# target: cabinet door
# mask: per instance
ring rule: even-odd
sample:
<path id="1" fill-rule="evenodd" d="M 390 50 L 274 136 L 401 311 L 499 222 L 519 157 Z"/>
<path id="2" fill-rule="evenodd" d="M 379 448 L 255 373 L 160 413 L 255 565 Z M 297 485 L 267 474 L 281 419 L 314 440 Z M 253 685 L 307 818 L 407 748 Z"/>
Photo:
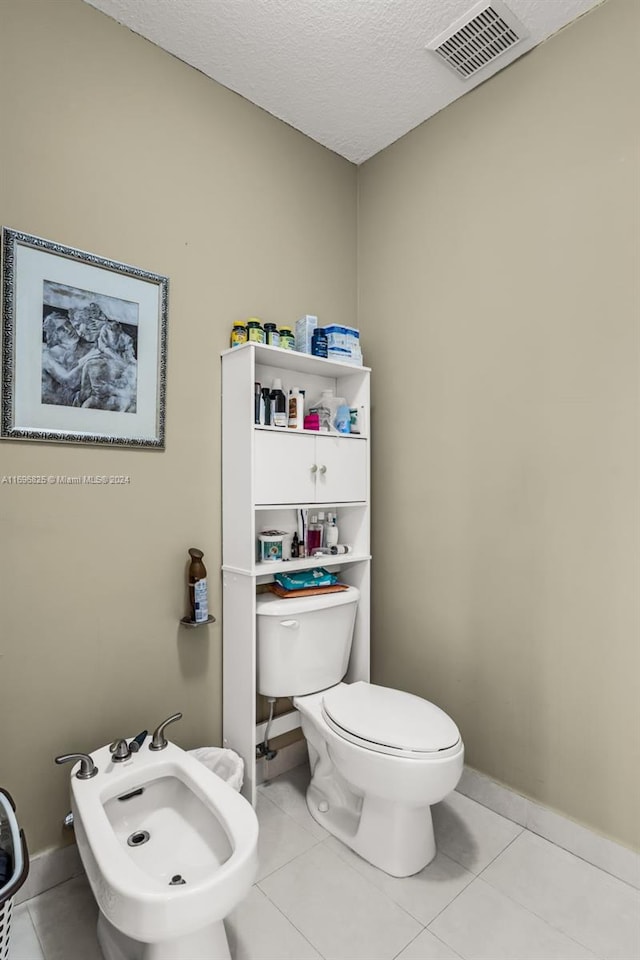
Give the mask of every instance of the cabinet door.
<path id="1" fill-rule="evenodd" d="M 283 429 L 281 434 L 277 431 L 259 430 L 254 431 L 254 465 L 255 485 L 254 490 L 255 504 L 298 503 L 313 502 L 316 496 L 315 467 L 315 437 Z"/>
<path id="2" fill-rule="evenodd" d="M 317 465 L 315 501 L 326 503 L 356 501 L 365 501 L 368 497 L 367 470 L 367 443 L 366 439 L 344 438 L 329 436 L 318 436 L 316 440 L 315 461 Z"/>

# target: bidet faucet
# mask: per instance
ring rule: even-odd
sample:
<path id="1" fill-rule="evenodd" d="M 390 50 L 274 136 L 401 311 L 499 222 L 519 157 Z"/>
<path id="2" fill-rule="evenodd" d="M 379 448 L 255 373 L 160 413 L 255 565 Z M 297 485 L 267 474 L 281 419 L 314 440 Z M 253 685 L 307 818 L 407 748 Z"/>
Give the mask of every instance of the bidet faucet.
<path id="1" fill-rule="evenodd" d="M 80 760 L 81 764 L 81 769 L 75 775 L 77 779 L 84 780 L 90 779 L 98 773 L 98 769 L 90 755 L 82 753 L 72 753 L 55 757 L 55 764 L 62 764 L 68 762 Z"/>
<path id="2" fill-rule="evenodd" d="M 168 742 L 164 735 L 164 730 L 166 726 L 182 718 L 182 713 L 176 713 L 161 723 L 154 732 L 152 737 L 152 741 L 149 746 L 149 750 L 158 751 L 167 747 Z"/>
<path id="3" fill-rule="evenodd" d="M 131 750 L 126 740 L 127 739 L 118 739 L 111 744 L 109 748 L 114 762 L 122 762 L 128 760 L 131 756 Z"/>

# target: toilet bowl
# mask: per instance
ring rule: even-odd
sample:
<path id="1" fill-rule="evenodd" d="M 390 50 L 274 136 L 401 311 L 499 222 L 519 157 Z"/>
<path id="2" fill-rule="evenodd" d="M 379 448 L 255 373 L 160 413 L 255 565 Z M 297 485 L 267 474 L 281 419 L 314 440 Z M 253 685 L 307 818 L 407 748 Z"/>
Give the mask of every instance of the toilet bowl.
<path id="1" fill-rule="evenodd" d="M 314 819 L 363 858 L 393 876 L 402 877 L 419 872 L 436 854 L 430 806 L 442 800 L 457 785 L 463 769 L 464 747 L 457 726 L 439 707 L 417 696 L 359 680 L 349 684 L 342 682 L 347 671 L 360 591 L 350 586 L 347 591 L 315 597 L 277 599 L 273 596 L 261 596 L 257 602 L 257 662 L 258 692 L 271 698 L 290 696 L 300 714 L 303 733 L 307 741 L 312 777 L 307 793 L 307 804 Z"/>
<path id="2" fill-rule="evenodd" d="M 463 769 L 464 747 L 457 727 L 442 710 L 425 700 L 407 693 L 359 681 L 353 684 L 342 683 L 319 693 L 294 698 L 293 704 L 300 711 L 303 732 L 307 741 L 312 777 L 307 793 L 307 806 L 315 820 L 366 860 L 393 876 L 404 877 L 419 872 L 434 858 L 436 850 L 430 806 L 443 799 L 457 785 Z"/>
<path id="3" fill-rule="evenodd" d="M 72 770 L 71 795 L 77 846 L 99 909 L 98 936 L 105 960 L 227 960 L 230 956 L 222 919 L 248 894 L 257 874 L 258 821 L 250 804 L 230 786 L 176 745 L 168 743 L 165 749 L 152 753 L 147 745 L 124 762 L 115 762 L 107 746 L 90 755 L 99 771 L 92 779 L 78 779 Z"/>

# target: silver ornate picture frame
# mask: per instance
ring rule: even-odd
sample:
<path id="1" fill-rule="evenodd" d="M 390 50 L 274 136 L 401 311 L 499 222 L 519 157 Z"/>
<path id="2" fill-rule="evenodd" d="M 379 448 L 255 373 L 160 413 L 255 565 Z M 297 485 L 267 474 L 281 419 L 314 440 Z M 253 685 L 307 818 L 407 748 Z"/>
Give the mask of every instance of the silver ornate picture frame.
<path id="1" fill-rule="evenodd" d="M 0 438 L 164 448 L 165 416 L 168 278 L 5 227 L 2 231 L 2 377 Z"/>

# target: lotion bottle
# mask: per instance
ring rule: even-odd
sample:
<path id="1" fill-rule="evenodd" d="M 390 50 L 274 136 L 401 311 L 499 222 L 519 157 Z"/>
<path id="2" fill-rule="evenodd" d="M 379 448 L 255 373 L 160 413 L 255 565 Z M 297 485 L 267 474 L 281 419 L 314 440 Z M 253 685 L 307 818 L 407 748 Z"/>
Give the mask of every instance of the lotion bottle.
<path id="1" fill-rule="evenodd" d="M 312 515 L 307 530 L 307 556 L 313 555 L 313 551 L 321 547 L 322 545 L 322 527 L 318 520 L 317 515 Z"/>
<path id="2" fill-rule="evenodd" d="M 339 533 L 336 521 L 336 515 L 330 514 L 328 523 L 325 527 L 325 546 L 330 547 L 338 545 Z"/>
<path id="3" fill-rule="evenodd" d="M 304 426 L 304 393 L 298 387 L 294 387 L 289 391 L 288 410 L 288 428 L 302 430 Z"/>
<path id="4" fill-rule="evenodd" d="M 282 384 L 280 379 L 274 379 L 273 386 L 271 393 L 271 422 L 274 427 L 288 427 L 288 420 L 287 403 L 285 395 L 282 389 Z"/>

